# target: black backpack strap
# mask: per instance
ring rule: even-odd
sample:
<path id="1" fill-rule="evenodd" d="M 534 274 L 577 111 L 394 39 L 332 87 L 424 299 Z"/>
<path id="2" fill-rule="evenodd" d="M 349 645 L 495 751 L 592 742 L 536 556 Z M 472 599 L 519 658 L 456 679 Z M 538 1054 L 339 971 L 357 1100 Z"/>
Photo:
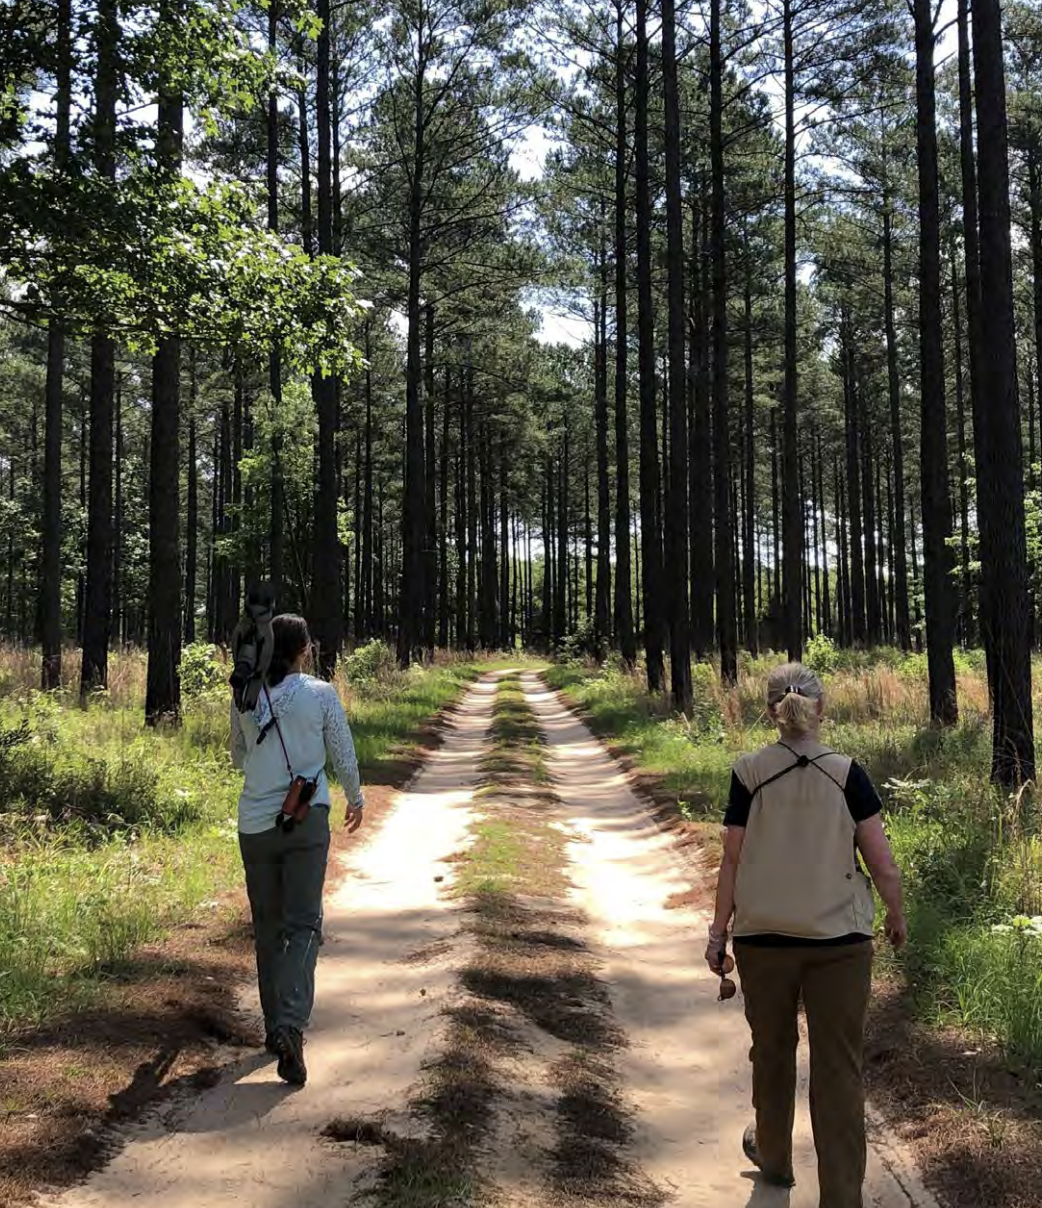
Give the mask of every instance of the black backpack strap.
<path id="1" fill-rule="evenodd" d="M 281 729 L 267 685 L 265 682 L 262 689 L 272 718 L 265 726 L 258 738 L 258 746 L 271 727 L 274 726 L 279 739 L 285 761 L 290 783 L 292 785 L 294 778 L 294 774 L 291 763 Z"/>
<path id="2" fill-rule="evenodd" d="M 751 795 L 752 800 L 763 789 L 798 769 L 813 767 L 832 781 L 841 792 L 845 792 L 845 787 L 829 772 L 820 765 L 820 760 L 837 753 L 830 750 L 824 751 L 815 757 L 799 754 L 784 743 L 778 743 L 793 756 L 794 762 L 771 776 L 756 786 Z"/>

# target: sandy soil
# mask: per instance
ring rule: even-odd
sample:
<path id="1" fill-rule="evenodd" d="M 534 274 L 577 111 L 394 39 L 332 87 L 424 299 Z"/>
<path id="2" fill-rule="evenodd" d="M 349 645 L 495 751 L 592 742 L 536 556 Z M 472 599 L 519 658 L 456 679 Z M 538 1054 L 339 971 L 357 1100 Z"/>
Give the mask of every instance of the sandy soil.
<path id="1" fill-rule="evenodd" d="M 371 1151 L 325 1141 L 320 1133 L 335 1117 L 377 1117 L 400 1134 L 418 1129 L 407 1102 L 444 1033 L 443 1009 L 457 998 L 456 975 L 464 960 L 458 904 L 443 892 L 452 879 L 451 856 L 465 847 L 495 686 L 490 680 L 474 688 L 448 726 L 443 743 L 370 841 L 350 848 L 340 886 L 327 902 L 326 947 L 319 964 L 318 1004 L 307 1052 L 313 1075 L 305 1091 L 292 1093 L 278 1083 L 272 1062 L 258 1058 L 228 1070 L 216 1088 L 172 1104 L 134 1130 L 111 1163 L 83 1186 L 42 1202 L 57 1208 L 287 1208 L 357 1204 L 375 1167 Z M 722 1005 L 701 959 L 705 920 L 694 908 L 666 909 L 667 900 L 690 887 L 671 841 L 650 819 L 618 765 L 558 699 L 529 675 L 525 691 L 546 732 L 562 824 L 568 834 L 574 904 L 585 915 L 584 938 L 599 960 L 617 1021 L 629 1039 L 614 1060 L 634 1122 L 633 1160 L 681 1208 L 817 1208 L 816 1180 L 805 1104 L 799 1113 L 797 1187 L 791 1194 L 762 1188 L 745 1168 L 739 1141 L 749 1117 L 748 1037 L 739 1000 Z M 896 1143 L 879 1131 L 873 1143 L 866 1205 L 870 1208 L 935 1208 Z M 531 1186 L 520 1203 L 537 1204 L 536 1178 L 523 1178 L 518 1151 L 485 1154 L 489 1176 L 513 1187 Z M 553 1105 L 532 1087 L 526 1114 L 550 1113 Z M 509 1128 L 498 1127 L 493 1134 L 508 1146 Z"/>

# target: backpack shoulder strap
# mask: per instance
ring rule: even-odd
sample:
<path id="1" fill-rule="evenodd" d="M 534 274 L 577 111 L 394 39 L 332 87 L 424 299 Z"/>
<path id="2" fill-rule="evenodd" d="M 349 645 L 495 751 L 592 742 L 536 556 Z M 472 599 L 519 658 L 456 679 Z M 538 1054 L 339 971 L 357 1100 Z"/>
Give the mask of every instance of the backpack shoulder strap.
<path id="1" fill-rule="evenodd" d="M 292 785 L 294 775 L 279 721 L 274 708 L 266 681 L 263 685 L 263 692 L 266 699 L 271 717 L 271 722 L 277 733 L 285 761 L 287 772 Z"/>
<path id="2" fill-rule="evenodd" d="M 837 778 L 821 765 L 819 761 L 838 753 L 831 750 L 826 750 L 813 757 L 797 753 L 785 743 L 779 742 L 781 746 L 793 756 L 793 762 L 767 778 L 756 786 L 752 793 L 753 799 L 763 789 L 795 771 L 809 767 L 813 767 L 832 781 L 841 792 L 845 792 L 845 786 L 839 782 Z"/>

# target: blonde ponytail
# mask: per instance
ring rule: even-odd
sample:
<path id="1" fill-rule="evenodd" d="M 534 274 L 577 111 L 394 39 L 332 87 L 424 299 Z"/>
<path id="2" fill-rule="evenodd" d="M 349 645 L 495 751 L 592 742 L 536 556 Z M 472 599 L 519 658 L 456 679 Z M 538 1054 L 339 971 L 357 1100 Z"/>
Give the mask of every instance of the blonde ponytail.
<path id="1" fill-rule="evenodd" d="M 823 686 L 816 675 L 802 664 L 793 663 L 778 668 L 769 676 L 767 690 L 767 704 L 772 717 L 779 727 L 795 735 L 804 736 L 814 733 L 818 727 L 820 716 L 820 703 L 824 696 Z"/>

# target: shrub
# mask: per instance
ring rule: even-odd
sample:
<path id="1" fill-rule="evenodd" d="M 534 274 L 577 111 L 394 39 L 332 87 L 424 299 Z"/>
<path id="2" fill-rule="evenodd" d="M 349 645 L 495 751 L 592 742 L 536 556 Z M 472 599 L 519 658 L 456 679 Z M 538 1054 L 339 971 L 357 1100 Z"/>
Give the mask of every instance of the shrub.
<path id="1" fill-rule="evenodd" d="M 180 678 L 182 695 L 189 700 L 207 695 L 219 690 L 223 693 L 227 688 L 228 669 L 218 657 L 218 652 L 215 646 L 204 643 L 194 643 L 183 648 L 180 666 Z"/>
<path id="2" fill-rule="evenodd" d="M 689 725 L 689 732 L 692 737 L 697 736 L 718 735 L 723 726 L 719 682 L 715 667 L 706 663 L 695 663 L 692 667 L 693 704 Z"/>
<path id="3" fill-rule="evenodd" d="M 344 677 L 353 686 L 369 683 L 389 683 L 399 678 L 401 674 L 394 651 L 388 643 L 375 638 L 361 646 L 342 660 L 341 667 Z"/>
<path id="4" fill-rule="evenodd" d="M 820 676 L 835 672 L 839 666 L 839 654 L 833 641 L 825 633 L 818 633 L 806 645 L 804 656 L 804 664 Z"/>

